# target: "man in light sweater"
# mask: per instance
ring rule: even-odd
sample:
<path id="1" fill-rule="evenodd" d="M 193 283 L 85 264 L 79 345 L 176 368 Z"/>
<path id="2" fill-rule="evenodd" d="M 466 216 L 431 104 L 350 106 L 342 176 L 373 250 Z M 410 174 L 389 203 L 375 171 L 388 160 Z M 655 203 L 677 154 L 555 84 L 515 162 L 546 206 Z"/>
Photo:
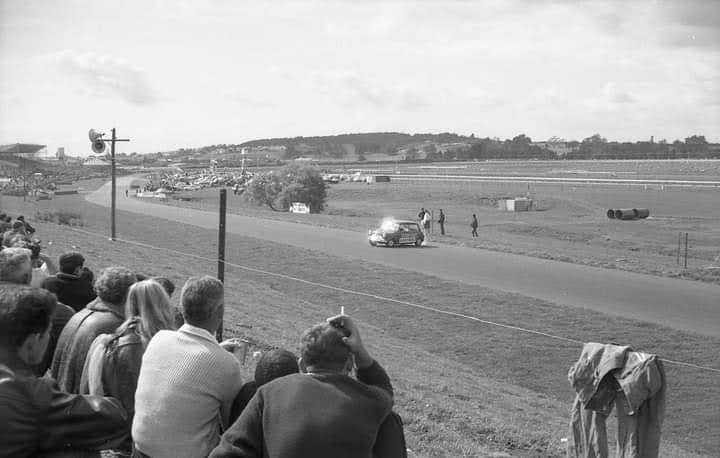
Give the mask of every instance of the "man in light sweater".
<path id="1" fill-rule="evenodd" d="M 132 426 L 132 434 L 137 456 L 147 455 L 153 458 L 205 457 L 218 444 L 222 430 L 227 428 L 231 406 L 242 385 L 240 362 L 216 342 L 214 335 L 221 322 L 224 309 L 224 294 L 222 282 L 213 277 L 205 276 L 190 278 L 183 287 L 180 300 L 185 324 L 177 331 L 160 331 L 151 339 L 143 356 L 135 398 L 135 413 Z"/>

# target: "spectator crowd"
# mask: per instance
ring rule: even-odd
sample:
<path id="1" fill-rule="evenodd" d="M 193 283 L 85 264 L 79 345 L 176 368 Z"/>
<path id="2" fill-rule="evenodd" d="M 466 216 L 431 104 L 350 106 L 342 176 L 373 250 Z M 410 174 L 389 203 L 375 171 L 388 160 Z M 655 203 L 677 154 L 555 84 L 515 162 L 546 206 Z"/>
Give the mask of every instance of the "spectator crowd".
<path id="1" fill-rule="evenodd" d="M 385 369 L 368 353 L 356 321 L 344 314 L 336 315 L 308 329 L 299 338 L 299 357 L 284 348 L 264 351 L 257 358 L 253 380 L 243 380 L 249 342 L 235 337 L 218 343 L 215 336 L 222 323 L 225 307 L 223 282 L 208 275 L 189 278 L 180 290 L 177 307 L 172 302 L 175 286 L 167 277 L 145 275 L 121 266 L 109 266 L 96 274 L 85 266 L 85 257 L 79 252 L 63 252 L 56 261 L 43 253 L 33 227 L 20 216 L 15 219 L 1 213 L 2 247 L 0 254 L 0 457 L 193 457 L 402 457 L 407 456 L 402 421 L 393 409 L 393 388 Z"/>

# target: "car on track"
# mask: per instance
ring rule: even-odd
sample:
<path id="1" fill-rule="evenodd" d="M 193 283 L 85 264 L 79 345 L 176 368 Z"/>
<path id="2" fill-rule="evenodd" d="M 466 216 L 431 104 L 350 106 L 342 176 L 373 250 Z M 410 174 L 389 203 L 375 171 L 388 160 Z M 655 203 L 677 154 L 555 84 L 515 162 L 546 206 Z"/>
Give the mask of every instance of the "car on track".
<path id="1" fill-rule="evenodd" d="M 368 235 L 368 241 L 371 246 L 384 245 L 387 247 L 393 247 L 403 245 L 413 245 L 420 248 L 423 244 L 425 237 L 418 223 L 410 220 L 403 220 L 385 219 L 378 228 L 369 230 Z"/>

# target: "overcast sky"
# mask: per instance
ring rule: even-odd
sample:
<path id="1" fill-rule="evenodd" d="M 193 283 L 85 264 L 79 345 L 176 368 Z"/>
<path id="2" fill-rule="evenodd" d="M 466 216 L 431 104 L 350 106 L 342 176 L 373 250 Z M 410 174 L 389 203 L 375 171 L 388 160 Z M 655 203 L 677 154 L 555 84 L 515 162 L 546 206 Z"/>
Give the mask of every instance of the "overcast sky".
<path id="1" fill-rule="evenodd" d="M 112 127 L 132 142 L 119 145 L 118 151 L 152 152 L 269 137 L 305 136 L 374 131 L 447 132 L 506 138 L 524 133 L 538 141 L 554 136 L 580 140 L 597 132 L 611 140 L 679 139 L 702 133 L 711 141 L 720 141 L 720 0 L 559 1 L 511 0 L 491 1 L 294 1 L 250 2 L 230 0 L 199 1 L 157 0 L 0 0 L 0 144 L 19 142 L 47 144 L 52 153 L 60 145 L 73 155 L 89 154 L 88 128 L 109 132 Z"/>

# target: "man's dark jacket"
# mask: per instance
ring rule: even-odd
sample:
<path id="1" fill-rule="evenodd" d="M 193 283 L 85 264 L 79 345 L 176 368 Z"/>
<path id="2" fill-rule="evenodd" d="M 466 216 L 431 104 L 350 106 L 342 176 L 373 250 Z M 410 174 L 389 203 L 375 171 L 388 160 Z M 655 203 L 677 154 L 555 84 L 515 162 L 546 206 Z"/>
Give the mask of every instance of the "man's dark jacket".
<path id="1" fill-rule="evenodd" d="M 372 456 L 373 447 L 380 427 L 392 409 L 392 387 L 385 370 L 375 361 L 370 367 L 357 371 L 358 380 L 339 373 L 295 374 L 278 378 L 260 387 L 238 418 L 222 437 L 220 443 L 210 454 L 210 458 L 289 458 L 322 457 L 367 458 Z"/>
<path id="2" fill-rule="evenodd" d="M 43 376 L 50 367 L 59 338 L 66 325 L 75 313 L 75 310 L 70 307 L 58 302 L 53 315 L 50 333 L 50 339 L 43 359 L 39 365 L 34 368 L 37 376 Z"/>
<path id="3" fill-rule="evenodd" d="M 58 301 L 71 307 L 76 311 L 82 310 L 85 306 L 97 297 L 92 285 L 91 276 L 83 275 L 79 276 L 60 272 L 44 280 L 41 287 L 53 293 L 57 296 Z"/>
<path id="4" fill-rule="evenodd" d="M 126 413 L 117 400 L 107 397 L 74 395 L 60 391 L 53 380 L 46 378 L 38 378 L 33 375 L 32 370 L 16 357 L 13 361 L 0 360 L 0 455 L 15 457 L 34 457 L 45 453 L 72 450 L 100 450 L 112 448 L 126 439 L 129 433 Z"/>
<path id="5" fill-rule="evenodd" d="M 87 355 L 93 340 L 102 333 L 113 334 L 124 320 L 122 306 L 107 303 L 98 298 L 84 309 L 74 315 L 66 325 L 61 334 L 56 347 L 50 369 L 51 376 L 57 381 L 61 390 L 71 393 L 80 393 L 80 387 L 81 377 Z"/>

